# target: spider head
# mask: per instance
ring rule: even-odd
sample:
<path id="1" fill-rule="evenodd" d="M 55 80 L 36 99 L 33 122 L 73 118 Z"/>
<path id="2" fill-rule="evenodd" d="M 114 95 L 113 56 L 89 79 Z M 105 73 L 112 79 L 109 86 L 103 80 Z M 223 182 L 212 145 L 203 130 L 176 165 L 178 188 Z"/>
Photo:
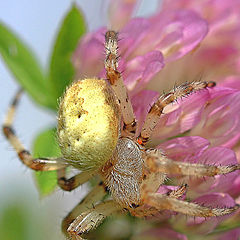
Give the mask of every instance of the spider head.
<path id="1" fill-rule="evenodd" d="M 120 117 L 121 116 L 118 103 L 110 85 L 104 79 L 85 79 L 74 82 L 66 91 L 60 102 L 58 117 L 58 139 L 62 154 L 71 165 L 82 170 L 96 169 L 104 165 L 106 161 L 110 159 L 116 147 L 119 135 Z"/>

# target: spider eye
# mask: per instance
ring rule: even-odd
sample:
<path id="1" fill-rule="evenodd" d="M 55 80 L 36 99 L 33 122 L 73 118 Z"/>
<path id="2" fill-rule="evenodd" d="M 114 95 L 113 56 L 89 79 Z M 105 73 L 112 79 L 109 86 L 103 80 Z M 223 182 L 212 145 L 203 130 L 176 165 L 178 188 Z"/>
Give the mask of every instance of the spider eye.
<path id="1" fill-rule="evenodd" d="M 87 79 L 77 81 L 67 89 L 60 103 L 58 121 L 58 140 L 63 156 L 74 166 L 82 170 L 98 168 L 104 164 L 112 155 L 117 143 L 120 123 L 120 110 L 115 96 L 110 86 L 105 80 L 91 79 Z"/>

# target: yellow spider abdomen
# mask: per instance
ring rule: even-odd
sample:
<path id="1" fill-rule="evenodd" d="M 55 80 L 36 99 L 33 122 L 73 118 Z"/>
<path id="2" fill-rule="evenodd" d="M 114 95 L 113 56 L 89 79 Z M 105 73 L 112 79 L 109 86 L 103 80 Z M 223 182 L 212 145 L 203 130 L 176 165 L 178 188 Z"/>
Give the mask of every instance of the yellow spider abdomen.
<path id="1" fill-rule="evenodd" d="M 104 79 L 85 79 L 74 82 L 66 91 L 60 102 L 58 121 L 58 140 L 63 155 L 73 166 L 83 170 L 98 168 L 104 164 L 112 155 L 115 149 L 118 140 L 120 121 L 120 112 L 118 103 L 114 94 L 109 84 Z"/>

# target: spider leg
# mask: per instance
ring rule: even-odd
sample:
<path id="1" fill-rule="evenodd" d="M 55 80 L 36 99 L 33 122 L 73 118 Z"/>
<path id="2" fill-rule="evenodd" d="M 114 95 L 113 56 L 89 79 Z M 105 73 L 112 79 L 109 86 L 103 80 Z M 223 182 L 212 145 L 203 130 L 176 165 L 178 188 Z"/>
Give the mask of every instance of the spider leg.
<path id="1" fill-rule="evenodd" d="M 148 113 L 140 134 L 137 139 L 138 139 L 138 143 L 144 146 L 148 142 L 150 137 L 154 130 L 162 114 L 165 107 L 169 104 L 175 101 L 180 98 L 185 97 L 190 94 L 192 93 L 206 88 L 215 86 L 215 82 L 192 82 L 190 83 L 186 83 L 179 86 L 174 89 L 168 93 L 163 95 L 159 97 L 157 101 L 153 104 Z"/>
<path id="2" fill-rule="evenodd" d="M 64 235 L 68 236 L 67 230 L 71 223 L 82 213 L 89 210 L 90 209 L 94 208 L 94 204 L 98 201 L 102 199 L 106 194 L 106 190 L 104 184 L 103 186 L 103 182 L 99 182 L 85 197 L 85 198 L 72 209 L 70 213 L 66 216 L 62 222 L 62 231 L 66 234 Z"/>
<path id="3" fill-rule="evenodd" d="M 129 209 L 129 210 L 133 216 L 141 217 L 152 216 L 156 215 L 159 211 L 159 209 L 154 206 L 146 206 L 146 205 L 143 199 L 143 204 L 134 209 Z M 160 185 L 163 184 L 163 176 L 157 177 L 152 177 L 149 179 L 148 179 L 144 179 L 141 188 L 141 192 L 145 192 L 146 189 L 148 191 L 146 192 L 151 192 L 155 193 L 159 187 L 157 189 L 152 187 L 153 184 L 151 180 L 150 179 L 154 179 L 155 179 L 155 186 L 159 186 L 159 182 L 157 185 L 156 183 L 159 179 L 160 181 Z M 163 195 L 168 197 L 177 199 L 179 198 L 186 192 L 187 188 L 187 184 L 183 184 L 183 185 L 179 187 L 175 190 L 169 192 Z M 149 176 L 154 175 L 158 174 L 159 173 L 154 173 Z"/>
<path id="4" fill-rule="evenodd" d="M 7 113 L 5 121 L 2 127 L 3 131 L 3 132 L 5 136 L 16 151 L 21 161 L 27 166 L 32 169 L 39 171 L 47 171 L 61 169 L 66 167 L 68 163 L 65 163 L 63 158 L 59 157 L 60 158 L 33 158 L 29 151 L 26 150 L 16 135 L 14 130 L 12 126 L 15 114 L 16 108 L 18 104 L 20 97 L 22 93 L 22 90 L 19 90 L 16 95 L 11 104 Z"/>
<path id="5" fill-rule="evenodd" d="M 57 170 L 58 184 L 59 187 L 65 191 L 71 191 L 78 187 L 79 186 L 83 184 L 93 177 L 96 173 L 96 171 L 88 171 L 82 172 L 68 179 L 66 177 L 66 169 L 59 169 L 61 170 Z"/>
<path id="6" fill-rule="evenodd" d="M 175 198 L 161 194 L 155 193 L 145 192 L 144 196 L 143 197 L 143 201 L 147 204 L 156 208 L 159 210 L 170 210 L 185 214 L 190 216 L 205 217 L 221 216 L 232 213 L 232 212 L 236 211 L 239 207 L 238 205 L 228 208 L 212 208 L 199 205 L 195 203 L 186 202 L 186 201 L 179 200 Z"/>
<path id="7" fill-rule="evenodd" d="M 145 160 L 148 167 L 152 172 L 157 172 L 174 175 L 175 174 L 181 175 L 196 176 L 212 176 L 225 174 L 238 170 L 240 170 L 240 164 L 235 165 L 223 166 L 206 165 L 202 164 L 197 164 L 182 162 L 173 161 L 173 160 L 167 158 L 161 151 L 157 150 L 151 150 L 147 152 Z"/>
<path id="8" fill-rule="evenodd" d="M 122 136 L 132 136 L 132 138 L 135 134 L 137 125 L 135 117 L 133 110 L 132 105 L 128 96 L 127 90 L 124 84 L 121 74 L 118 70 L 118 57 L 119 59 L 118 52 L 118 40 L 117 33 L 113 31 L 108 31 L 105 35 L 105 47 L 106 55 L 105 64 L 106 74 L 109 81 L 118 99 L 120 106 L 123 118 L 123 131 Z"/>
<path id="9" fill-rule="evenodd" d="M 161 172 L 155 171 L 149 171 L 150 170 L 149 167 L 147 172 L 145 169 L 145 171 L 144 178 L 141 184 L 141 191 L 145 189 L 146 189 L 150 192 L 154 192 L 153 193 L 157 192 L 160 186 L 164 184 L 164 182 L 167 178 L 166 174 Z M 169 191 L 166 195 L 170 197 L 177 198 L 181 197 L 186 191 L 188 186 L 186 185 L 188 184 L 183 184 L 175 190 Z"/>
<path id="10" fill-rule="evenodd" d="M 182 185 L 175 190 L 171 191 L 168 193 L 167 192 L 167 196 L 178 199 L 179 198 L 186 192 L 187 188 L 187 184 L 184 184 Z"/>
<path id="11" fill-rule="evenodd" d="M 73 239 L 79 240 L 84 239 L 83 236 L 91 230 L 95 229 L 106 217 L 122 209 L 122 208 L 119 204 L 112 200 L 108 200 L 108 201 L 100 203 L 93 208 L 83 213 L 76 218 L 70 225 L 67 230 L 67 231 L 72 238 Z"/>

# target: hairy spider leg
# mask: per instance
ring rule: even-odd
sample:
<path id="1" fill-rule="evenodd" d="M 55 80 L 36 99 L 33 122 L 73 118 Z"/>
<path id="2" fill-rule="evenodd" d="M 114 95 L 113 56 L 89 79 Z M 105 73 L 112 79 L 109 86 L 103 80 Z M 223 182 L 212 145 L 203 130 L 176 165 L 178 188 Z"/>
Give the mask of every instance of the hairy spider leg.
<path id="1" fill-rule="evenodd" d="M 156 208 L 161 211 L 162 210 L 169 210 L 185 214 L 189 216 L 204 217 L 222 216 L 228 214 L 229 214 L 237 210 L 240 206 L 236 205 L 234 207 L 226 208 L 213 208 L 202 206 L 198 204 L 180 200 L 162 194 L 154 193 L 153 193 L 146 191 L 143 197 L 145 203 Z"/>
<path id="2" fill-rule="evenodd" d="M 169 104 L 175 101 L 180 98 L 185 97 L 190 94 L 197 91 L 210 87 L 214 87 L 216 83 L 212 82 L 191 82 L 189 83 L 185 83 L 173 89 L 173 90 L 166 94 L 161 95 L 154 104 L 153 104 L 148 113 L 140 134 L 137 139 L 138 143 L 143 146 L 147 144 L 156 126 L 157 125 L 165 107 Z"/>
<path id="3" fill-rule="evenodd" d="M 181 197 L 186 193 L 188 185 L 186 184 L 184 184 L 182 185 L 175 190 L 171 191 L 168 193 L 166 194 L 170 197 L 175 198 L 177 199 Z"/>
<path id="4" fill-rule="evenodd" d="M 61 169 L 65 168 L 68 164 L 64 162 L 64 159 L 60 157 L 56 158 L 34 158 L 29 151 L 26 150 L 19 139 L 16 135 L 14 130 L 12 126 L 13 124 L 15 114 L 18 103 L 23 91 L 24 90 L 20 89 L 15 96 L 8 110 L 5 121 L 2 127 L 3 131 L 4 134 L 17 153 L 19 157 L 19 158 L 25 165 L 34 170 L 39 171 L 49 171 L 54 170 Z"/>
<path id="5" fill-rule="evenodd" d="M 66 169 L 59 169 L 61 170 L 57 170 L 58 184 L 61 189 L 65 191 L 71 191 L 83 184 L 89 180 L 95 175 L 96 175 L 96 171 L 94 170 L 90 171 L 92 170 L 82 172 L 68 179 L 66 177 Z"/>
<path id="6" fill-rule="evenodd" d="M 159 209 L 153 206 L 146 206 L 146 204 L 143 204 L 138 207 L 134 209 L 129 209 L 129 210 L 131 213 L 131 215 L 138 217 L 155 216 L 158 212 L 159 214 Z M 175 190 L 169 191 L 168 193 L 164 194 L 162 195 L 164 195 L 171 198 L 175 198 L 177 199 L 181 197 L 186 193 L 187 189 L 187 184 L 183 184 Z M 152 188 L 152 184 L 148 181 L 144 180 L 141 189 L 142 187 L 143 192 L 144 192 L 146 188 L 148 192 L 149 191 L 153 193 L 157 192 L 156 191 L 152 191 L 151 186 Z M 155 173 L 151 175 L 155 175 L 157 173 Z"/>
<path id="7" fill-rule="evenodd" d="M 109 81 L 118 99 L 120 106 L 122 114 L 123 120 L 123 127 L 122 136 L 134 137 L 136 130 L 137 124 L 133 110 L 131 102 L 128 96 L 127 90 L 124 84 L 121 74 L 118 70 L 118 61 L 119 57 L 118 52 L 118 34 L 114 31 L 107 31 L 105 35 L 105 49 L 106 53 L 105 66 L 107 78 Z"/>
<path id="8" fill-rule="evenodd" d="M 67 231 L 70 225 L 77 217 L 85 212 L 90 210 L 90 209 L 94 210 L 95 206 L 93 205 L 95 204 L 99 201 L 107 194 L 105 185 L 104 185 L 102 181 L 101 181 L 83 198 L 71 211 L 63 220 L 62 223 L 62 229 L 63 233 L 67 236 L 69 236 L 68 231 Z"/>
<path id="9" fill-rule="evenodd" d="M 161 151 L 157 150 L 149 150 L 151 151 L 147 151 L 145 160 L 147 165 L 152 172 L 156 172 L 175 175 L 176 174 L 180 175 L 195 176 L 201 177 L 202 176 L 210 176 L 221 175 L 229 173 L 238 170 L 240 170 L 240 164 L 233 165 L 227 166 L 219 166 L 209 165 L 190 163 L 174 161 L 166 157 Z"/>
<path id="10" fill-rule="evenodd" d="M 102 202 L 98 204 L 91 209 L 87 211 L 86 211 L 77 217 L 70 225 L 67 231 L 73 239 L 82 240 L 83 235 L 91 230 L 95 229 L 106 217 L 111 215 L 116 212 L 117 212 L 123 208 L 113 200 L 107 200 L 109 201 Z"/>
<path id="11" fill-rule="evenodd" d="M 195 203 L 191 203 L 177 199 L 178 191 L 176 195 L 174 192 L 166 195 L 153 192 L 151 186 L 148 181 L 143 180 L 141 188 L 141 192 L 142 202 L 158 209 L 159 211 L 164 210 L 170 210 L 185 214 L 191 216 L 206 217 L 221 216 L 232 213 L 238 209 L 240 205 L 235 205 L 234 207 L 226 208 L 214 208 L 206 207 L 199 205 Z M 146 152 L 145 161 L 147 166 L 152 174 L 156 173 L 169 174 L 176 174 L 198 176 L 214 176 L 220 174 L 225 174 L 239 169 L 239 165 L 230 166 L 230 168 L 227 166 L 211 166 L 199 164 L 195 164 L 178 162 L 173 161 L 169 159 L 159 150 L 150 150 Z M 183 191 L 185 191 L 185 187 L 183 184 Z M 179 193 L 182 192 L 180 188 Z"/>

